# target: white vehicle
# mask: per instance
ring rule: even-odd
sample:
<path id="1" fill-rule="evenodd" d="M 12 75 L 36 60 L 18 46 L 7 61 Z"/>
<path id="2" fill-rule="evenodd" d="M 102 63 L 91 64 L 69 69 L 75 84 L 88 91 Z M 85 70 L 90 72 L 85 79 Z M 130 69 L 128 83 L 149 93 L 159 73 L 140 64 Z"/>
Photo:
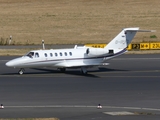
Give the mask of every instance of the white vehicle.
<path id="1" fill-rule="evenodd" d="M 49 67 L 53 67 L 58 68 L 61 72 L 65 72 L 66 68 L 80 68 L 83 74 L 87 74 L 87 68 L 91 67 L 96 66 L 108 65 L 107 60 L 115 57 L 125 53 L 127 51 L 127 47 L 130 43 L 138 31 L 139 32 L 153 32 L 150 30 L 139 30 L 139 28 L 124 28 L 106 47 L 102 48 L 95 48 L 83 46 L 84 47 L 77 47 L 77 45 L 76 44 L 74 48 L 66 49 L 60 49 L 40 50 L 34 50 L 21 57 L 11 60 L 6 63 L 6 66 L 15 68 L 19 68 L 19 74 L 23 74 L 25 68 L 36 68 Z"/>

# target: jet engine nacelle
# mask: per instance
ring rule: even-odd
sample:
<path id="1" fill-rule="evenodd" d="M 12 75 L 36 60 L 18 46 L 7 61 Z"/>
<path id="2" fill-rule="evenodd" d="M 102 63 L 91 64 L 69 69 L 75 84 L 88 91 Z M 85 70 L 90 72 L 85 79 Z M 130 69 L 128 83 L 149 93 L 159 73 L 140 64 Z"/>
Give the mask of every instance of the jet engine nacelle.
<path id="1" fill-rule="evenodd" d="M 107 54 L 109 52 L 105 49 L 101 48 L 87 48 L 86 53 L 87 55 L 92 56 L 98 56 Z"/>

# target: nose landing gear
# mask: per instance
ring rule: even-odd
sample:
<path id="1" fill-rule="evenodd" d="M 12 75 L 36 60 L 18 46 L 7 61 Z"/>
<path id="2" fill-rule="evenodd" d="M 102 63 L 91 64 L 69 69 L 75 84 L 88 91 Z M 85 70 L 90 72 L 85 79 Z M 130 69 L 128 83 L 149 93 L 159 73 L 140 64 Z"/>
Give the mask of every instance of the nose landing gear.
<path id="1" fill-rule="evenodd" d="M 21 68 L 18 73 L 21 75 L 23 74 L 25 70 L 22 68 Z"/>

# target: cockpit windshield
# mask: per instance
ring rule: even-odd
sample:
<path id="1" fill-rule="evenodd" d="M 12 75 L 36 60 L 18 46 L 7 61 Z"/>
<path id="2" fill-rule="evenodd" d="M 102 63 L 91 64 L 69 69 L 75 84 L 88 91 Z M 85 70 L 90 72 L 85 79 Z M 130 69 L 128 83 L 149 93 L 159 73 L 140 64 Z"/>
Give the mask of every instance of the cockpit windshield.
<path id="1" fill-rule="evenodd" d="M 27 56 L 31 58 L 34 56 L 34 52 L 30 52 L 24 56 Z"/>

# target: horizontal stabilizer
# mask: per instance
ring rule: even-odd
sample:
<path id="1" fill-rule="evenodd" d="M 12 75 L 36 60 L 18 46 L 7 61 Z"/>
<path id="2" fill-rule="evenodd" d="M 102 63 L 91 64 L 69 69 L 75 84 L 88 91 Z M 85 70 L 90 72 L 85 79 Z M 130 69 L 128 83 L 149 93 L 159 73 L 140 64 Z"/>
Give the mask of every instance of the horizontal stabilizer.
<path id="1" fill-rule="evenodd" d="M 156 30 L 126 30 L 125 33 L 128 32 L 156 32 Z"/>

